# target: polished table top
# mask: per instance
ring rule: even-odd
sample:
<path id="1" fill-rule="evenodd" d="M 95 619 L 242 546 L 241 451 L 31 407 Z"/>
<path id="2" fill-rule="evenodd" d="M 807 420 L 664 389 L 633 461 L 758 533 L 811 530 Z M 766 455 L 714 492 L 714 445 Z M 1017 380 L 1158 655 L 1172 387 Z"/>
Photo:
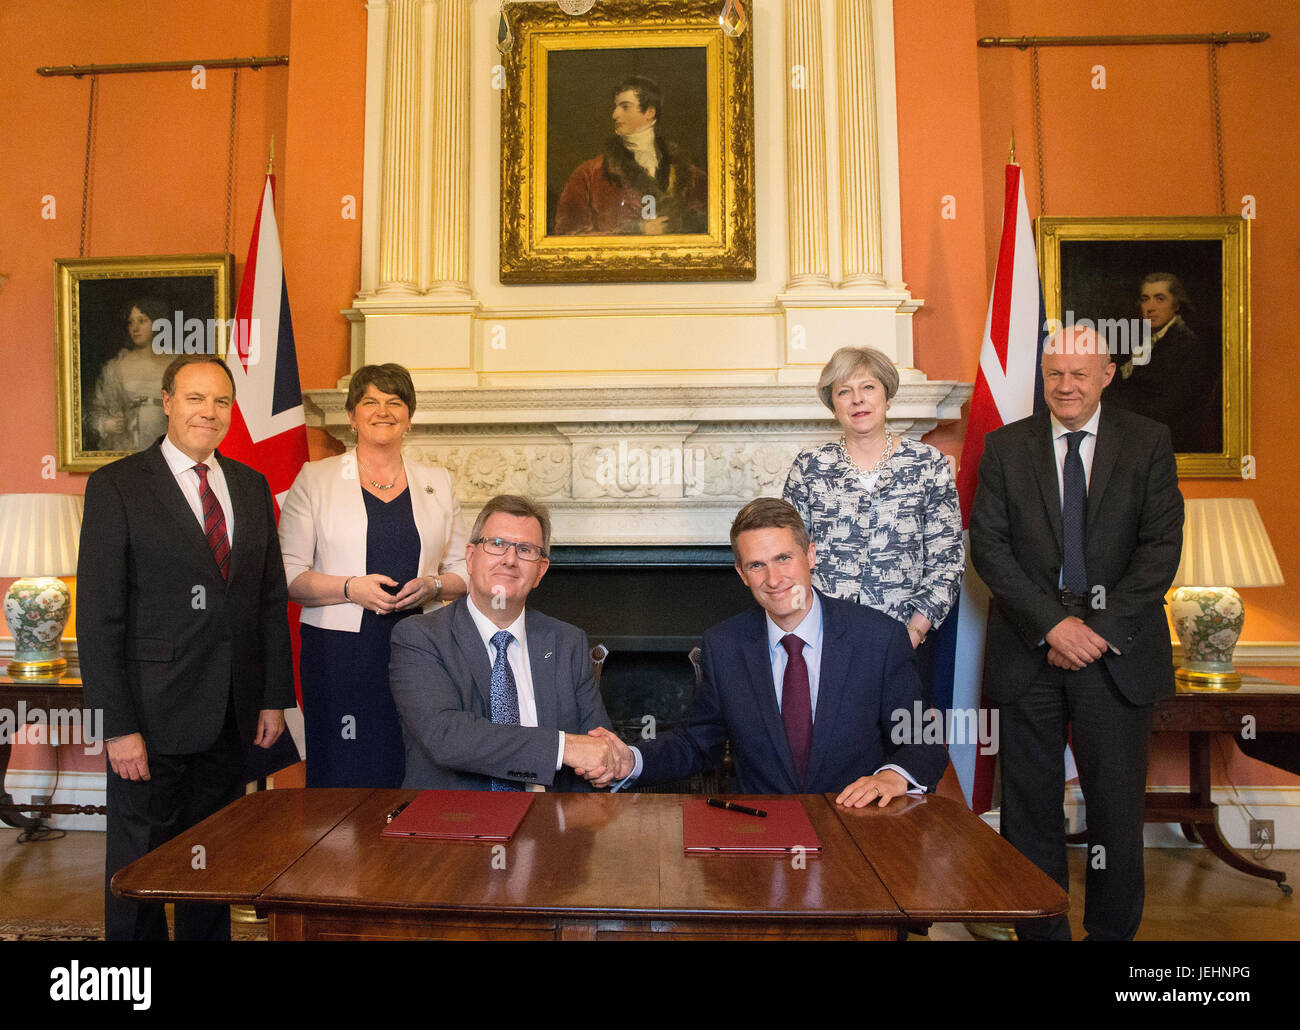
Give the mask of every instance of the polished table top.
<path id="1" fill-rule="evenodd" d="M 851 919 L 896 923 L 935 919 L 974 921 L 1061 914 L 1069 902 L 1062 891 L 960 803 L 942 797 L 898 798 L 884 809 L 841 810 L 829 795 L 800 797 L 824 849 L 798 863 L 793 856 L 687 856 L 682 845 L 681 795 L 538 794 L 513 840 L 506 844 L 381 839 L 385 816 L 415 791 L 282 789 L 250 794 L 118 873 L 113 882 L 117 893 L 142 900 L 204 900 L 255 904 L 263 908 L 321 908 L 394 913 L 465 912 L 551 914 L 585 918 L 756 916 L 773 920 Z"/>

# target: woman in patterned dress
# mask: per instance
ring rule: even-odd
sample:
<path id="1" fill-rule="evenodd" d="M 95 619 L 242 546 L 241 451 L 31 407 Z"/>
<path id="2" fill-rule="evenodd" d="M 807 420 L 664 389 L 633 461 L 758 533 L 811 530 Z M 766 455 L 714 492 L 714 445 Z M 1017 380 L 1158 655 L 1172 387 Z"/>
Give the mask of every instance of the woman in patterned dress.
<path id="1" fill-rule="evenodd" d="M 897 370 L 888 356 L 875 349 L 845 347 L 836 351 L 822 371 L 817 391 L 844 431 L 839 441 L 799 453 L 788 474 L 783 496 L 800 512 L 817 550 L 812 583 L 826 595 L 853 600 L 886 613 L 905 625 L 915 649 L 928 704 L 932 662 L 926 636 L 943 622 L 959 592 L 965 564 L 958 499 L 950 466 L 942 453 L 927 444 L 897 436 L 887 427 L 886 412 L 900 382 Z"/>

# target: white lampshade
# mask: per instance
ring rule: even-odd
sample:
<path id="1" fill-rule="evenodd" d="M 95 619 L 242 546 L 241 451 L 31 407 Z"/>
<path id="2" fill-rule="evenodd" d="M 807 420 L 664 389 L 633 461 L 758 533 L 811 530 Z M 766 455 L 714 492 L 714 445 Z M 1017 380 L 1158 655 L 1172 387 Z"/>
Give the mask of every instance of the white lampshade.
<path id="1" fill-rule="evenodd" d="M 1212 499 L 1193 499 L 1185 501 L 1185 520 L 1181 561 L 1172 587 L 1197 586 L 1261 587 L 1282 585 L 1285 580 L 1254 500 L 1242 498 L 1216 498 Z"/>
<path id="2" fill-rule="evenodd" d="M 21 577 L 70 576 L 76 574 L 79 538 L 84 502 L 82 495 L 44 494 L 0 494 L 0 577 Z"/>

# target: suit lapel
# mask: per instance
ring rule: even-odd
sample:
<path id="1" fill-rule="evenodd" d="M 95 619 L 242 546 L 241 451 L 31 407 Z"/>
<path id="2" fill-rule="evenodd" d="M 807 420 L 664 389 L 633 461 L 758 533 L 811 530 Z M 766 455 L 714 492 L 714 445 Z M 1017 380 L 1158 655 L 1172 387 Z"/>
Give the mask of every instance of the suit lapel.
<path id="1" fill-rule="evenodd" d="M 772 746 L 773 753 L 778 757 L 786 779 L 792 786 L 792 791 L 797 792 L 801 786 L 797 781 L 785 729 L 777 703 L 769 651 L 765 617 L 762 609 L 754 609 L 754 618 L 750 623 L 748 636 L 742 647 L 753 703 Z"/>
<path id="2" fill-rule="evenodd" d="M 454 603 L 455 610 L 452 620 L 452 636 L 465 664 L 470 670 L 474 686 L 481 699 L 483 711 L 491 715 L 491 665 L 488 659 L 488 651 L 468 610 L 469 598 L 463 597 Z"/>
<path id="3" fill-rule="evenodd" d="M 555 638 L 554 631 L 548 628 L 535 628 L 536 618 L 525 612 L 525 631 L 538 725 L 540 727 L 557 727 L 558 721 L 556 679 Z"/>
<path id="4" fill-rule="evenodd" d="M 1036 416 L 1031 426 L 1028 439 L 1029 459 L 1034 472 L 1059 553 L 1063 545 L 1060 490 L 1057 472 L 1056 457 L 1049 414 L 1045 411 Z"/>
<path id="5" fill-rule="evenodd" d="M 203 531 L 162 453 L 160 443 L 155 443 L 148 453 L 144 469 L 146 475 L 147 489 L 151 491 L 161 509 L 176 522 L 186 547 L 200 549 L 211 559 L 211 551 L 207 544 Z M 213 560 L 212 566 L 215 573 L 216 566 Z"/>
<path id="6" fill-rule="evenodd" d="M 1087 496 L 1086 527 L 1090 532 L 1101 508 L 1103 496 L 1116 462 L 1120 448 L 1119 431 L 1108 416 L 1107 410 L 1103 405 L 1095 445 Z"/>
<path id="7" fill-rule="evenodd" d="M 821 763 L 825 757 L 827 741 L 834 738 L 837 729 L 832 725 L 833 713 L 838 712 L 848 675 L 853 642 L 846 638 L 846 626 L 842 624 L 836 611 L 823 600 L 821 605 L 822 619 L 822 634 L 821 661 L 818 679 L 818 698 L 814 717 L 812 743 L 807 776 L 809 782 L 814 782 Z"/>

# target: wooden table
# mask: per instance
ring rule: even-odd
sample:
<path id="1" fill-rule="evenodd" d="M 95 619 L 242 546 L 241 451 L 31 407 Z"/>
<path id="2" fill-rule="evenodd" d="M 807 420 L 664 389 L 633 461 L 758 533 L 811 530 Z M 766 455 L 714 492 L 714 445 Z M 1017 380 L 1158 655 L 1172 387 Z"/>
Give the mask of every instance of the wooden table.
<path id="1" fill-rule="evenodd" d="M 84 708 L 83 688 L 80 677 L 67 675 L 47 678 L 23 678 L 0 674 L 0 710 L 13 714 L 5 721 L 20 722 L 19 715 L 39 710 L 44 713 L 47 729 L 52 713 Z M 42 814 L 105 814 L 105 806 L 66 804 L 32 805 L 18 806 L 4 789 L 4 779 L 11 757 L 13 741 L 0 729 L 0 821 L 16 828 L 25 829 L 34 827 L 40 820 L 20 813 L 27 811 L 36 811 Z"/>
<path id="2" fill-rule="evenodd" d="M 379 836 L 387 813 L 415 795 L 412 791 L 278 789 L 247 796 L 116 874 L 113 891 L 133 900 L 239 902 L 269 912 L 271 939 L 903 939 L 905 924 L 937 920 L 998 921 L 1064 914 L 1069 904 L 1066 894 L 957 801 L 936 797 L 897 799 L 885 809 L 842 810 L 827 796 L 800 797 L 824 849 L 805 856 L 802 869 L 792 856 L 686 856 L 682 848 L 681 795 L 539 794 L 510 844 L 386 840 Z"/>
<path id="3" fill-rule="evenodd" d="M 1224 840 L 1217 821 L 1217 807 L 1211 798 L 1211 741 L 1215 733 L 1241 735 L 1246 717 L 1251 718 L 1254 732 L 1300 733 L 1300 687 L 1247 676 L 1238 690 L 1227 692 L 1181 692 L 1157 703 L 1153 717 L 1153 732 L 1187 732 L 1189 737 L 1189 792 L 1147 792 L 1145 819 L 1149 822 L 1180 822 L 1185 836 L 1192 842 L 1200 842 L 1232 868 L 1248 874 L 1274 880 L 1285 894 L 1293 892 L 1283 871 L 1262 866 L 1243 857 Z"/>

